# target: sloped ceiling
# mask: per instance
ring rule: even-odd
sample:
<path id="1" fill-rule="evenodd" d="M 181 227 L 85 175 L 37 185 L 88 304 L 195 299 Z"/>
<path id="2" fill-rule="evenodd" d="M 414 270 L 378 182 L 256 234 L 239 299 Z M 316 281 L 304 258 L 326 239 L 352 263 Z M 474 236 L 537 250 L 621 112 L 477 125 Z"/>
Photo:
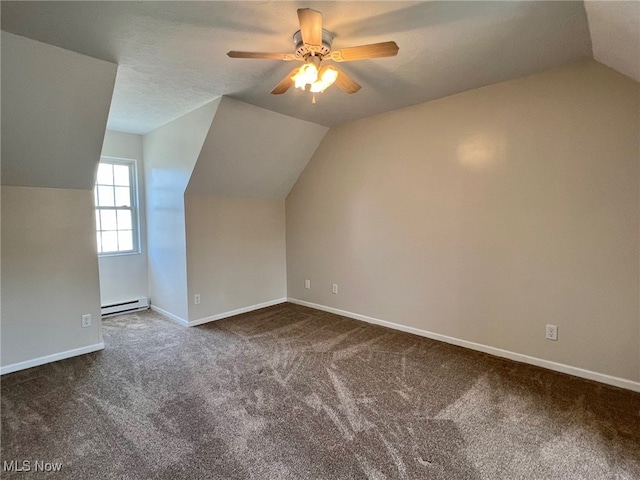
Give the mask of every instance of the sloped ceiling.
<path id="1" fill-rule="evenodd" d="M 116 65 L 7 33 L 2 31 L 1 43 L 2 63 L 1 81 L 2 123 L 2 185 L 79 189 L 92 189 L 103 140 L 116 73 Z"/>
<path id="2" fill-rule="evenodd" d="M 148 190 L 152 189 L 163 194 L 153 196 L 152 208 L 166 209 L 165 201 L 174 202 L 176 197 L 182 198 L 186 190 L 203 147 L 222 99 L 218 98 L 184 115 L 179 117 L 147 134 L 143 137 L 144 167 L 148 174 L 146 179 Z"/>
<path id="3" fill-rule="evenodd" d="M 640 0 L 632 1 L 586 1 L 585 4 L 593 46 L 593 55 L 596 60 L 640 82 Z"/>
<path id="4" fill-rule="evenodd" d="M 285 198 L 326 133 L 328 128 L 247 104 L 227 97 L 223 97 L 214 118 L 185 193 L 198 195 Z"/>
<path id="5" fill-rule="evenodd" d="M 119 64 L 108 128 L 133 133 L 145 133 L 224 94 L 254 105 L 297 118 L 328 126 L 537 72 L 592 56 L 591 43 L 583 2 L 575 1 L 532 2 L 525 1 L 333 2 L 241 2 L 91 2 L 19 2 L 2 1 L 1 29 Z M 336 88 L 328 89 L 314 107 L 307 93 L 296 90 L 276 97 L 268 92 L 294 67 L 285 61 L 229 59 L 225 53 L 230 50 L 293 52 L 292 35 L 298 28 L 296 8 L 312 7 L 323 13 L 325 28 L 335 33 L 334 48 L 392 40 L 400 46 L 398 57 L 359 61 L 341 65 L 363 88 L 350 97 Z"/>

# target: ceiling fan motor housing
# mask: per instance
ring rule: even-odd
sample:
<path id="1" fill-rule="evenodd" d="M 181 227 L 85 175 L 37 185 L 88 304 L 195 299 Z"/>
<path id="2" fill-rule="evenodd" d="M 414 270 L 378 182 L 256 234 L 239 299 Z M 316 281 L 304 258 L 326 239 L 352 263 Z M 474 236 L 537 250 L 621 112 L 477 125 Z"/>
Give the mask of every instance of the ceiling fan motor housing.
<path id="1" fill-rule="evenodd" d="M 295 47 L 295 53 L 297 57 L 304 58 L 311 53 L 315 53 L 315 55 L 323 57 L 329 54 L 331 50 L 333 35 L 330 31 L 322 28 L 322 45 L 315 48 L 309 48 L 303 43 L 302 34 L 300 30 L 294 33 L 293 40 Z"/>

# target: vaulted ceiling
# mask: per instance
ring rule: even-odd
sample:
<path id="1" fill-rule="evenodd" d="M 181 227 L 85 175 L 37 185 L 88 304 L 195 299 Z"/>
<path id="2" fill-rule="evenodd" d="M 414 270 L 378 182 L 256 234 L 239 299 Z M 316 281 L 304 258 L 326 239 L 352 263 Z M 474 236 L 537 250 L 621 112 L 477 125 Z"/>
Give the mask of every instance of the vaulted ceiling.
<path id="1" fill-rule="evenodd" d="M 585 2 L 568 1 L 542 2 L 437 1 L 419 2 L 93 2 L 2 2 L 1 29 L 119 65 L 108 128 L 134 133 L 145 133 L 223 94 L 266 109 L 328 126 L 537 72 L 582 59 L 593 58 L 640 81 L 640 23 L 640 2 Z M 397 57 L 348 62 L 340 67 L 363 86 L 359 92 L 349 96 L 335 87 L 327 90 L 313 106 L 309 94 L 295 89 L 279 96 L 269 95 L 270 90 L 292 69 L 292 63 L 269 60 L 228 59 L 226 52 L 230 50 L 293 52 L 292 34 L 299 28 L 295 9 L 310 7 L 323 12 L 325 28 L 335 33 L 334 48 L 393 40 L 401 47 Z"/>

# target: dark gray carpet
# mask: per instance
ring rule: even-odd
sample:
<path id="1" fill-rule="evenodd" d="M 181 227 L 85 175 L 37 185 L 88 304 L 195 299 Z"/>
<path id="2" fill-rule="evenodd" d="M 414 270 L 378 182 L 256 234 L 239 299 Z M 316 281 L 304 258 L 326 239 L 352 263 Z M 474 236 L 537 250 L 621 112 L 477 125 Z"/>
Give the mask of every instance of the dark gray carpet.
<path id="1" fill-rule="evenodd" d="M 640 395 L 290 304 L 284 304 L 194 328 L 179 327 L 151 311 L 104 320 L 105 351 L 2 376 L 2 462 L 30 460 L 32 473 L 2 473 L 2 478 L 46 478 L 291 479 L 640 479 Z M 63 462 L 60 474 L 33 474 L 34 461 Z"/>

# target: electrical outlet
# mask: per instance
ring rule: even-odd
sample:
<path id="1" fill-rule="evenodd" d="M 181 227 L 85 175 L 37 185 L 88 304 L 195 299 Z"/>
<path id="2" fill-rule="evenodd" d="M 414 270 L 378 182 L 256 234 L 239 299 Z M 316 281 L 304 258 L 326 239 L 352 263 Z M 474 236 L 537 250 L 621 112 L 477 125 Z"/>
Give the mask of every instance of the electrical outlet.
<path id="1" fill-rule="evenodd" d="M 334 294 L 338 294 L 338 285 L 334 283 L 332 286 L 332 293 Z"/>
<path id="2" fill-rule="evenodd" d="M 305 289 L 310 289 L 311 287 L 310 280 L 306 279 L 305 280 Z"/>
<path id="3" fill-rule="evenodd" d="M 557 341 L 558 337 L 558 327 L 555 325 L 547 324 L 546 327 L 546 333 L 545 338 L 549 340 Z"/>
<path id="4" fill-rule="evenodd" d="M 92 319 L 91 314 L 83 314 L 81 317 L 81 325 L 83 328 L 88 327 L 90 327 L 92 324 Z"/>
<path id="5" fill-rule="evenodd" d="M 201 298 L 200 294 L 195 294 L 194 297 L 194 304 L 198 305 L 199 304 L 201 303 Z"/>

